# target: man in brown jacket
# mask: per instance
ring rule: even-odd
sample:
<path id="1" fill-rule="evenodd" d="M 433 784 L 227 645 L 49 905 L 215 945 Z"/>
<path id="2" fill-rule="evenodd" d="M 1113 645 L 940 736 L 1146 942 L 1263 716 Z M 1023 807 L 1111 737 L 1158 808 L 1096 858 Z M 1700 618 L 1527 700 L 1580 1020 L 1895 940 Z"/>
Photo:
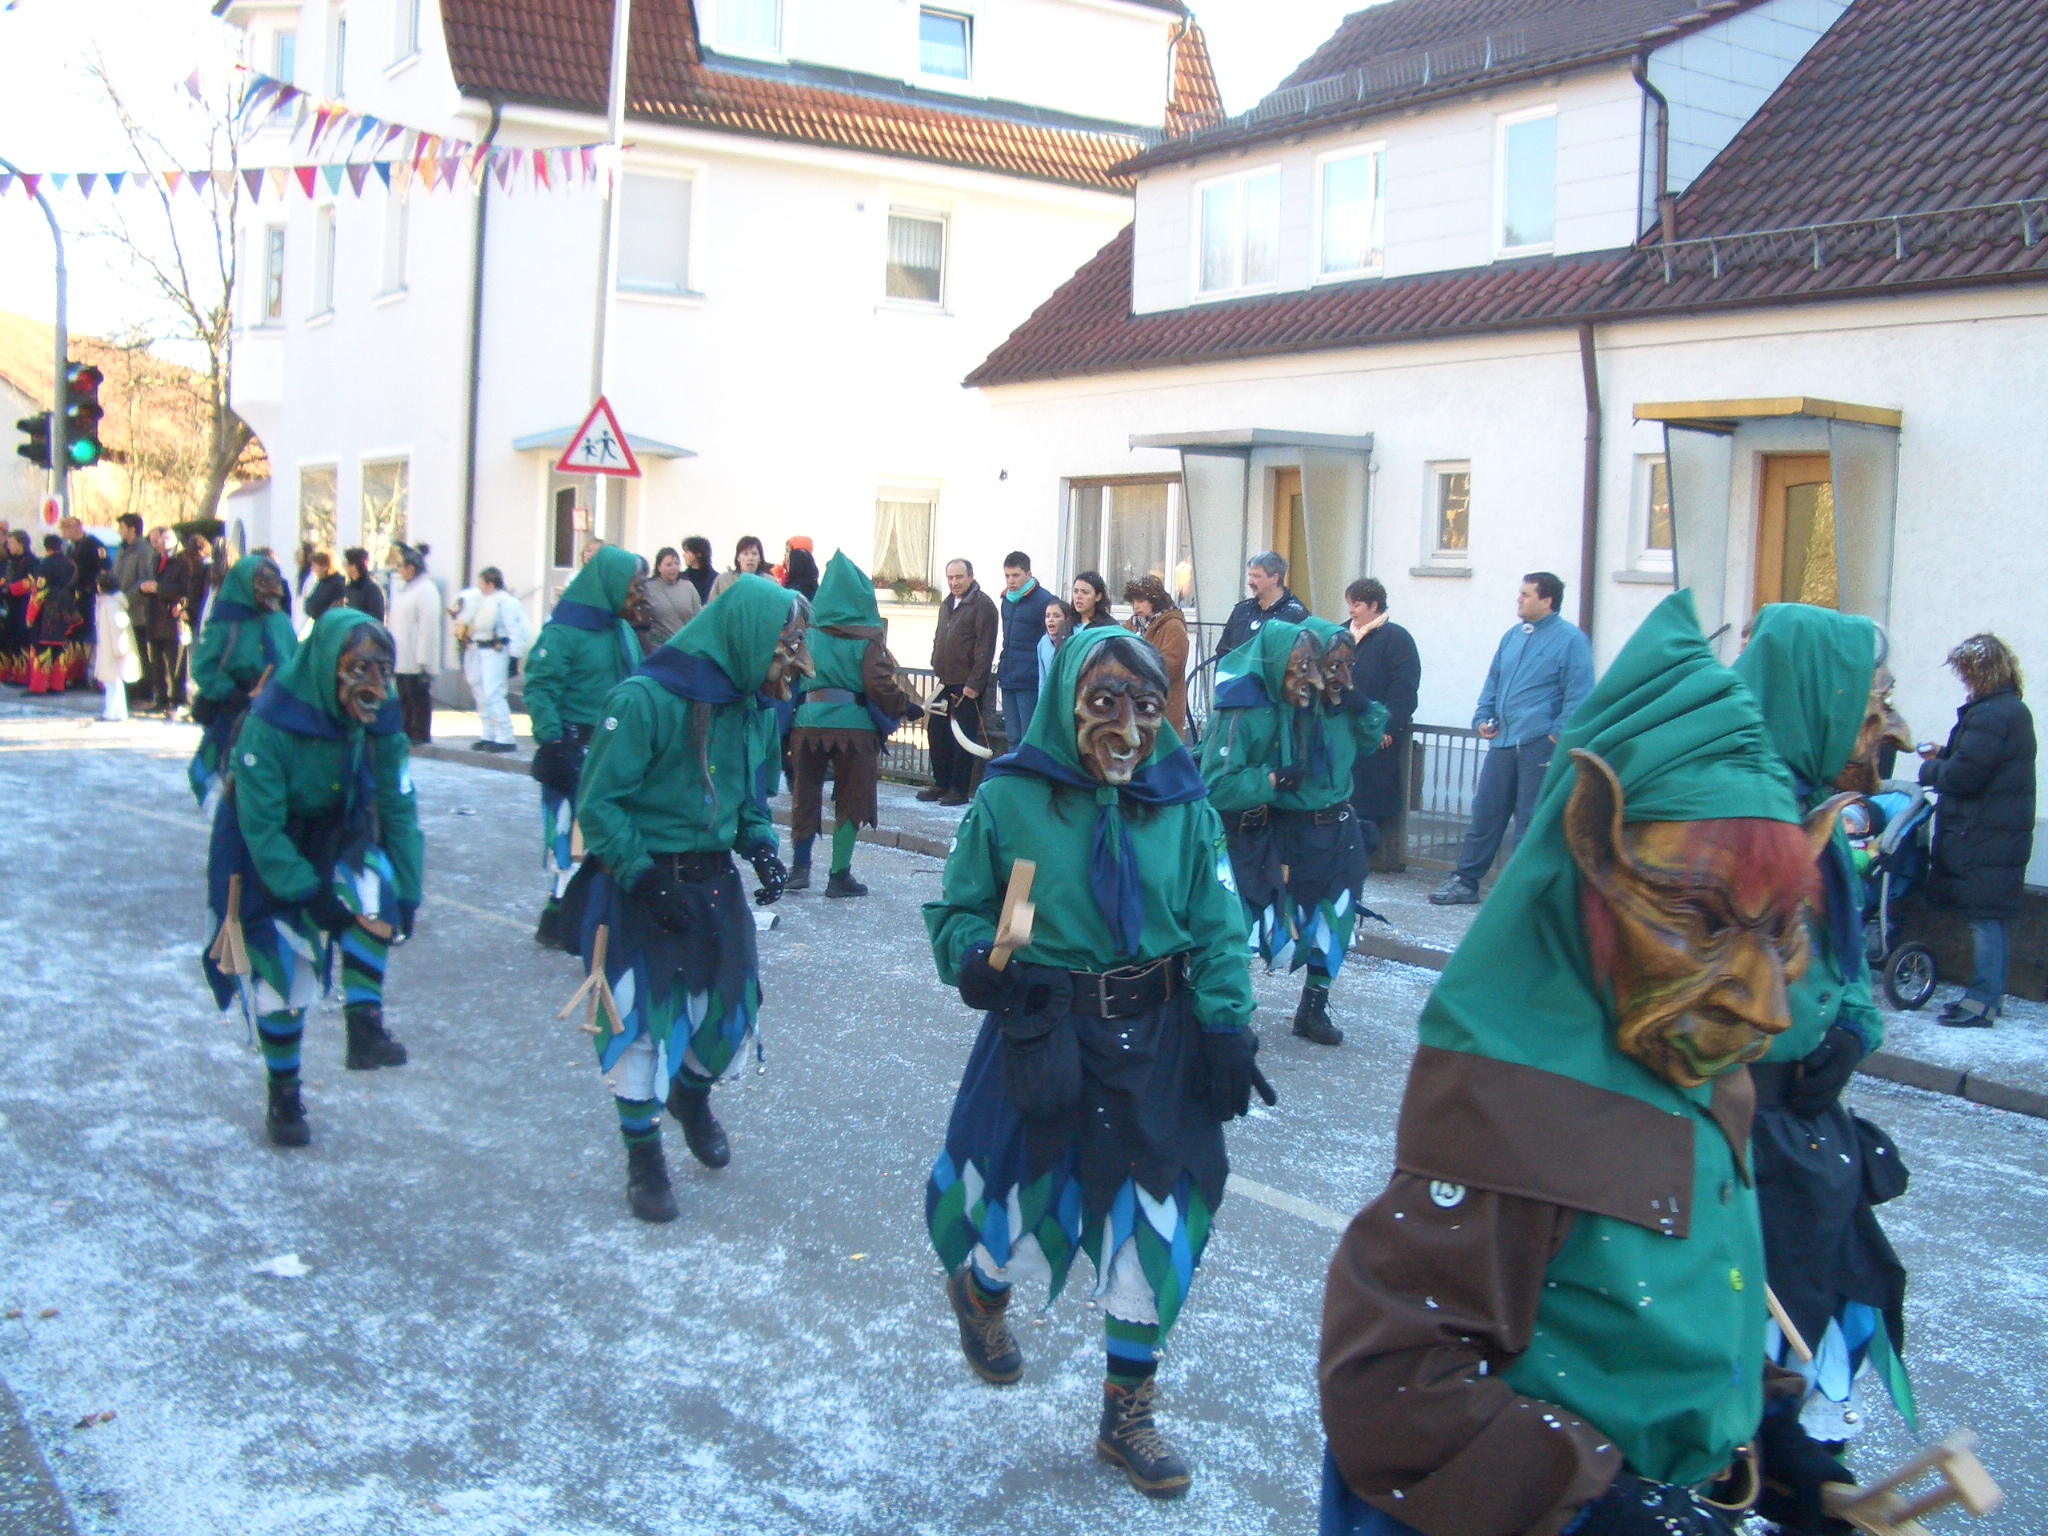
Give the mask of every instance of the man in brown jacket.
<path id="1" fill-rule="evenodd" d="M 996 606 L 974 579 L 971 563 L 963 559 L 949 562 L 946 568 L 948 597 L 941 602 L 932 652 L 932 667 L 942 687 L 926 719 L 934 781 L 932 788 L 919 792 L 918 799 L 953 806 L 967 805 L 973 788 L 978 755 L 961 746 L 952 731 L 955 722 L 970 742 L 983 743 L 982 702 L 990 687 L 999 626 Z"/>

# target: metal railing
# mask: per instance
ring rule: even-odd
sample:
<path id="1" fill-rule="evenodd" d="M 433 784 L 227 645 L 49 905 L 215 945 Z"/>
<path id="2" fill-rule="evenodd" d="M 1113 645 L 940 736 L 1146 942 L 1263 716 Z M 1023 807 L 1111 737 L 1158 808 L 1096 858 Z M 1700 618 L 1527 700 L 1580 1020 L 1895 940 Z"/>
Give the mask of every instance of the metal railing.
<path id="1" fill-rule="evenodd" d="M 883 744 L 880 762 L 880 774 L 887 779 L 924 784 L 933 782 L 926 716 L 903 723 Z M 941 684 L 934 670 L 918 668 L 898 668 L 898 682 L 921 703 L 927 705 L 940 692 Z M 1001 714 L 995 696 L 985 699 L 982 718 L 985 738 L 991 749 L 999 752 L 1005 749 Z"/>
<path id="2" fill-rule="evenodd" d="M 1427 868 L 1455 869 L 1462 842 L 1471 820 L 1471 810 L 1487 748 L 1474 729 L 1417 724 L 1406 747 L 1407 807 L 1402 842 L 1406 863 Z"/>
<path id="3" fill-rule="evenodd" d="M 1661 260 L 1666 283 L 1682 275 L 1721 277 L 1732 271 L 1765 266 L 1803 265 L 1819 271 L 1831 261 L 1888 260 L 1901 264 L 1914 254 L 2014 243 L 2032 248 L 2048 228 L 2048 198 L 2033 197 L 1797 226 L 1723 234 L 1647 244 L 1642 248 L 1642 260 Z"/>

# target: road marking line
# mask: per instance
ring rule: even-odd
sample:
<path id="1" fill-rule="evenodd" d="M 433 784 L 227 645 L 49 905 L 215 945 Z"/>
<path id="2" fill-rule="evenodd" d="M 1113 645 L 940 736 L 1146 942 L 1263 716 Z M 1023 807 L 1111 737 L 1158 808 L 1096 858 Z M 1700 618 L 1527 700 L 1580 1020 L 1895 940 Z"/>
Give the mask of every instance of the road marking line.
<path id="1" fill-rule="evenodd" d="M 521 919 L 516 919 L 439 894 L 428 896 L 428 905 L 433 906 L 445 906 L 525 932 L 529 931 L 529 924 Z"/>
<path id="2" fill-rule="evenodd" d="M 1226 1187 L 1228 1192 L 1237 1194 L 1340 1234 L 1348 1229 L 1351 1219 L 1335 1211 L 1246 1178 L 1235 1172 L 1228 1176 Z"/>

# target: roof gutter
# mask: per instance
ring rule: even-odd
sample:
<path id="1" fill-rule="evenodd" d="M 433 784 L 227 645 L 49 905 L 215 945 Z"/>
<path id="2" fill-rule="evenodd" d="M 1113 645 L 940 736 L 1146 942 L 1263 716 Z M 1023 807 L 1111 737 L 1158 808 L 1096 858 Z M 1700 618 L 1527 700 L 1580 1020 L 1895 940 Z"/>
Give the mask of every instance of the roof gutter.
<path id="1" fill-rule="evenodd" d="M 1593 634 L 1597 574 L 1600 498 L 1599 490 L 1602 453 L 1602 415 L 1593 323 L 1587 322 L 1578 327 L 1586 416 L 1583 481 L 1579 611 L 1578 626 L 1590 641 Z"/>
<path id="2" fill-rule="evenodd" d="M 487 172 L 478 183 L 478 203 L 473 243 L 469 321 L 469 335 L 462 552 L 462 578 L 465 588 L 472 583 L 476 526 L 476 482 L 479 429 L 481 326 L 484 286 L 487 218 L 490 178 Z M 489 150 L 502 121 L 503 102 L 493 97 L 490 102 L 489 125 L 477 153 L 482 154 Z"/>
<path id="3" fill-rule="evenodd" d="M 1666 96 L 1649 80 L 1647 72 L 1648 55 L 1639 53 L 1631 62 L 1631 76 L 1655 107 L 1657 116 L 1656 139 L 1656 206 L 1662 243 L 1667 246 L 1676 241 L 1676 199 L 1669 188 L 1670 105 Z"/>

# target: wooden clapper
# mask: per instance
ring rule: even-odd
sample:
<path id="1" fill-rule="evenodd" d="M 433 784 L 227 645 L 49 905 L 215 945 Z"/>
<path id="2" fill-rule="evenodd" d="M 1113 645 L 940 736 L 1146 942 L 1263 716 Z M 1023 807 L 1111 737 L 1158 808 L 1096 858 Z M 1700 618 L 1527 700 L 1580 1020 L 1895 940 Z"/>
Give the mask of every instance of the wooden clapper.
<path id="1" fill-rule="evenodd" d="M 208 956 L 223 974 L 239 978 L 250 976 L 252 972 L 239 913 L 242 879 L 241 874 L 230 875 L 225 915 Z"/>
<path id="2" fill-rule="evenodd" d="M 600 1010 L 609 1025 L 609 1033 L 624 1034 L 624 1026 L 606 977 L 606 964 L 609 930 L 608 925 L 599 925 L 595 932 L 591 968 L 585 981 L 558 1014 L 558 1019 L 567 1019 L 578 1006 L 587 1002 L 587 1015 L 577 1028 L 593 1036 L 608 1033 L 599 1023 Z"/>
<path id="3" fill-rule="evenodd" d="M 1014 952 L 1030 945 L 1036 910 L 1029 898 L 1035 876 L 1035 860 L 1018 859 L 1014 861 L 989 959 L 990 967 L 1000 972 L 1005 970 Z"/>
<path id="4" fill-rule="evenodd" d="M 1865 1489 L 1833 1484 L 1823 1489 L 1824 1508 L 1829 1515 L 1845 1521 L 1868 1536 L 1930 1536 L 1919 1518 L 1957 1504 L 1975 1518 L 1999 1508 L 2004 1496 L 1974 1452 L 1976 1435 L 1964 1428 L 1914 1457 L 1880 1482 Z M 1941 1483 L 1917 1495 L 1910 1492 L 1908 1486 L 1932 1474 L 1938 1475 Z"/>

